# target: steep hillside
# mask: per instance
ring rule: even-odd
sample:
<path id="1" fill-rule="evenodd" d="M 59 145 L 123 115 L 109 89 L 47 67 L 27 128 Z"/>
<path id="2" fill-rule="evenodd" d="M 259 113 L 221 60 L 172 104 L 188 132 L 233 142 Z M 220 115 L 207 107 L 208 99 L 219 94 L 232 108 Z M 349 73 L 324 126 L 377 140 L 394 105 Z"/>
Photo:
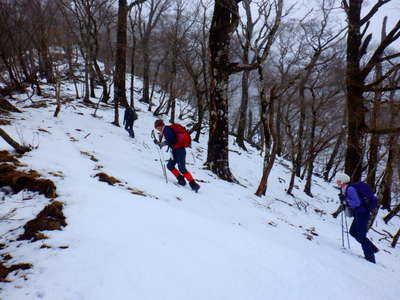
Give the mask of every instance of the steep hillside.
<path id="1" fill-rule="evenodd" d="M 200 144 L 194 143 L 187 156 L 188 168 L 201 185 L 199 193 L 192 192 L 189 187 L 176 186 L 172 175 L 168 173 L 168 184 L 164 180 L 157 149 L 149 136 L 155 119 L 143 104 L 138 104 L 139 117 L 134 126 L 136 138 L 131 139 L 125 129 L 112 126 L 113 112 L 111 107 L 101 107 L 97 113 L 101 118 L 91 117 L 93 110 L 75 101 L 64 104 L 58 118 L 52 117 L 55 107 L 50 99 L 44 99 L 49 106 L 42 108 L 23 108 L 28 102 L 18 104 L 23 114 L 14 114 L 13 125 L 4 127 L 11 135 L 37 147 L 19 159 L 27 166 L 21 169 L 33 168 L 57 185 L 57 200 L 63 202 L 67 225 L 62 231 L 45 231 L 49 239 L 32 242 L 14 240 L 23 232 L 22 226 L 35 215 L 50 201 L 42 195 L 26 191 L 13 195 L 3 194 L 0 206 L 0 217 L 15 208 L 12 217 L 3 220 L 1 230 L 2 241 L 7 245 L 0 253 L 11 253 L 13 258 L 7 263 L 30 262 L 34 268 L 13 272 L 9 276 L 10 283 L 0 283 L 0 298 L 6 300 L 40 299 L 95 300 L 111 299 L 170 300 L 207 300 L 324 299 L 398 299 L 398 279 L 400 275 L 400 250 L 389 248 L 389 242 L 376 232 L 368 233 L 380 248 L 375 266 L 362 258 L 361 247 L 350 237 L 351 249 L 342 249 L 340 219 L 333 219 L 329 214 L 337 208 L 336 189 L 318 178 L 314 179 L 313 192 L 315 197 L 311 198 L 302 193 L 302 181 L 296 182 L 295 198 L 286 195 L 284 188 L 288 185 L 290 172 L 285 161 L 279 159 L 272 172 L 266 197 L 260 198 L 254 195 L 261 174 L 262 158 L 253 148 L 247 154 L 231 143 L 230 161 L 233 173 L 242 185 L 221 181 L 203 167 L 207 151 L 207 136 L 203 134 Z M 392 232 L 399 223 L 386 225 L 379 219 L 375 228 Z M 118 179 L 113 185 L 99 180 L 100 172 Z M 65 97 L 74 89 L 66 84 L 63 92 Z M 0 149 L 13 150 L 1 139 Z M 167 160 L 170 154 L 163 151 L 163 157 Z M 43 100 L 33 96 L 32 101 Z"/>

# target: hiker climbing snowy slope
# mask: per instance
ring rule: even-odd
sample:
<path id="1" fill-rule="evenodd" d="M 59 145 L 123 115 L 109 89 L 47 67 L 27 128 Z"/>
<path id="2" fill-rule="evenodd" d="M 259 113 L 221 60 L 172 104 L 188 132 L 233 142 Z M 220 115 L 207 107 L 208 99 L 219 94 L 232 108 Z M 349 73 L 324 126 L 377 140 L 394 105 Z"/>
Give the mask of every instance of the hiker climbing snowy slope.
<path id="1" fill-rule="evenodd" d="M 185 148 L 190 146 L 190 136 L 183 126 L 177 123 L 166 126 L 162 120 L 156 120 L 154 124 L 154 128 L 160 133 L 161 137 L 159 140 L 155 139 L 154 142 L 161 148 L 166 145 L 172 149 L 172 158 L 167 162 L 167 167 L 176 178 L 179 184 L 183 186 L 186 185 L 186 180 L 188 181 L 190 186 L 193 191 L 198 192 L 200 186 L 194 179 L 192 175 L 186 168 L 186 150 Z M 176 163 L 178 165 L 178 169 L 175 168 Z M 162 141 L 162 137 L 166 138 Z"/>
<path id="2" fill-rule="evenodd" d="M 366 260 L 372 263 L 375 263 L 375 254 L 380 250 L 367 238 L 368 226 L 371 210 L 376 208 L 377 201 L 375 196 L 365 182 L 350 183 L 350 177 L 346 174 L 338 174 L 336 178 L 336 182 L 342 190 L 339 196 L 343 204 L 350 209 L 351 212 L 354 219 L 350 228 L 350 233 L 361 245 Z"/>

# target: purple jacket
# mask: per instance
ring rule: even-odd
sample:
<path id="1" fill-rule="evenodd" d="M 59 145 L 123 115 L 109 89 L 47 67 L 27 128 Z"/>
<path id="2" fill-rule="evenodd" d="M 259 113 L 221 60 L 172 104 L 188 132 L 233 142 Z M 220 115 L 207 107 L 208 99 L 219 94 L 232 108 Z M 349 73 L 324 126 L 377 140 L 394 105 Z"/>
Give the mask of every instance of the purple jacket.
<path id="1" fill-rule="evenodd" d="M 346 190 L 347 205 L 352 209 L 356 211 L 366 211 L 366 209 L 362 204 L 361 200 L 356 189 L 354 187 L 350 186 L 348 186 Z"/>

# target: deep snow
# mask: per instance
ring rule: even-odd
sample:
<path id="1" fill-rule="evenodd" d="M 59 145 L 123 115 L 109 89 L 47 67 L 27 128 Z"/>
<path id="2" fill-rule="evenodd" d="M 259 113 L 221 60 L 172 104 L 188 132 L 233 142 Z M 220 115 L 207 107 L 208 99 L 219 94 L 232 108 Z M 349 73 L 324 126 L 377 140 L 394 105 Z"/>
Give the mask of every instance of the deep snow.
<path id="1" fill-rule="evenodd" d="M 149 136 L 155 119 L 143 104 L 136 104 L 141 111 L 134 127 L 136 138 L 131 140 L 125 130 L 111 125 L 113 111 L 109 108 L 103 108 L 97 112 L 103 118 L 94 118 L 90 115 L 94 110 L 73 102 L 63 106 L 58 118 L 52 117 L 55 106 L 42 109 L 23 109 L 24 113 L 12 115 L 16 118 L 12 126 L 4 127 L 10 134 L 38 147 L 20 160 L 57 184 L 58 200 L 64 203 L 68 226 L 62 231 L 48 231 L 49 240 L 33 242 L 13 242 L 0 253 L 11 253 L 14 258 L 8 263 L 29 262 L 33 264 L 33 269 L 10 274 L 11 283 L 0 283 L 0 297 L 4 300 L 41 299 L 91 300 L 116 299 L 161 300 L 195 300 L 336 299 L 384 300 L 398 299 L 400 250 L 390 248 L 387 240 L 377 241 L 381 236 L 373 231 L 368 234 L 380 248 L 375 266 L 362 258 L 361 247 L 351 238 L 351 249 L 341 249 L 340 217 L 334 220 L 329 214 L 337 208 L 336 189 L 315 177 L 313 186 L 314 199 L 302 193 L 303 183 L 297 180 L 294 198 L 285 194 L 290 174 L 283 160 L 278 160 L 271 174 L 267 196 L 260 198 L 254 195 L 261 175 L 262 157 L 255 149 L 243 154 L 231 140 L 231 149 L 239 152 L 230 152 L 230 161 L 233 173 L 245 187 L 221 181 L 202 167 L 206 157 L 207 135 L 202 135 L 200 144 L 194 143 L 187 156 L 188 168 L 200 182 L 201 188 L 197 195 L 187 187 L 172 185 L 173 177 L 168 173 L 169 183 L 165 183 L 158 158 L 158 152 Z M 17 206 L 16 215 L 1 225 L 2 239 L 12 239 L 22 232 L 21 226 L 36 215 L 49 200 L 36 194 L 32 200 L 22 200 L 30 193 L 22 192 L 12 196 L 3 196 L 0 206 L 0 217 Z M 101 171 L 122 180 L 122 185 L 111 186 L 93 177 Z M 399 225 L 398 217 L 387 226 L 379 218 L 375 227 L 380 231 L 385 229 L 392 233 Z M 126 187 L 144 191 L 147 196 L 133 195 Z M 80 152 L 89 152 L 100 161 L 94 162 Z M 319 235 L 310 240 L 304 235 L 313 230 Z M 62 171 L 64 178 L 56 177 L 48 173 Z M 0 149 L 12 150 L 2 139 Z M 39 249 L 43 242 L 53 247 L 48 249 Z M 326 214 L 319 213 L 314 209 L 322 209 Z M 164 153 L 166 160 L 170 153 Z M 46 129 L 48 133 L 37 129 Z"/>

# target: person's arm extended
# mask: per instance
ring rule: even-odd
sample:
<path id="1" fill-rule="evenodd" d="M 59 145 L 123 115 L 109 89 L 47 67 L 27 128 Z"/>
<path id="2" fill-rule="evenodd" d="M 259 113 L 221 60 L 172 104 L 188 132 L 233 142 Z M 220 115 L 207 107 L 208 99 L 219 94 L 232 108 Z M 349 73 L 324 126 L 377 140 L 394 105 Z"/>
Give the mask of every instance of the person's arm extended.
<path id="1" fill-rule="evenodd" d="M 358 207 L 361 205 L 361 201 L 358 194 L 356 189 L 354 187 L 350 186 L 349 185 L 346 192 L 348 201 L 347 202 L 349 207 L 352 208 Z"/>
<path id="2" fill-rule="evenodd" d="M 170 127 L 166 126 L 165 125 L 163 132 L 163 136 L 164 134 L 166 144 L 170 147 L 172 147 L 176 142 L 176 135 L 174 131 Z"/>

